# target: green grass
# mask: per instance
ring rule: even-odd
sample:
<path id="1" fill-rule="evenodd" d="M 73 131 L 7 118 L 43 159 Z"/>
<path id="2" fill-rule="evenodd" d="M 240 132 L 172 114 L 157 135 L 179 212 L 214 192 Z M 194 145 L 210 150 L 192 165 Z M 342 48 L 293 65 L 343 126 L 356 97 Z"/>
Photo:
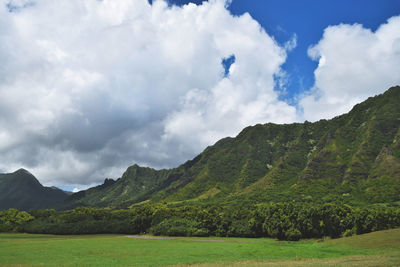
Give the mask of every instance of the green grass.
<path id="1" fill-rule="evenodd" d="M 96 235 L 74 236 L 35 235 L 27 234 L 0 234 L 0 266 L 161 266 L 181 264 L 254 261 L 259 262 L 274 260 L 296 260 L 311 258 L 315 259 L 334 258 L 356 255 L 377 254 L 369 248 L 351 247 L 346 244 L 335 244 L 330 241 L 326 242 L 319 242 L 315 240 L 310 240 L 298 242 L 285 242 L 262 238 L 263 239 L 219 238 L 221 240 L 226 240 L 235 242 L 205 242 L 174 240 L 164 240 L 136 239 L 121 235 Z M 203 240 L 207 238 L 196 238 Z"/>
<path id="2" fill-rule="evenodd" d="M 400 252 L 400 228 L 396 228 L 398 229 L 384 230 L 370 233 L 361 235 L 357 235 L 349 237 L 336 239 L 332 239 L 325 242 L 325 243 L 334 245 L 347 246 L 355 247 L 365 249 L 372 249 L 376 251 L 384 251 L 386 252 L 391 251 L 396 252 Z"/>

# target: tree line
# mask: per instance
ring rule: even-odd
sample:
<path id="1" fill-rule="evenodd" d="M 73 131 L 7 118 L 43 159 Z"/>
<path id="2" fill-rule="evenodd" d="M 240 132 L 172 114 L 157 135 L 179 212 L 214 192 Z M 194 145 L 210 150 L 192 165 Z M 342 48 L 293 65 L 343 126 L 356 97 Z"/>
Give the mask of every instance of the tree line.
<path id="1" fill-rule="evenodd" d="M 107 233 L 130 234 L 140 234 L 149 233 L 155 235 L 178 236 L 210 236 L 233 237 L 270 237 L 282 240 L 298 240 L 302 238 L 318 238 L 326 236 L 334 238 L 366 233 L 374 231 L 400 227 L 400 207 L 353 207 L 348 205 L 331 203 L 323 204 L 301 203 L 266 203 L 264 204 L 222 207 L 217 205 L 171 207 L 164 204 L 159 204 L 135 206 L 129 209 L 121 209 L 117 210 L 86 207 L 80 207 L 66 211 L 57 211 L 52 209 L 27 211 L 20 211 L 13 209 L 0 212 L 0 232 L 17 232 L 51 234 L 96 234 Z"/>

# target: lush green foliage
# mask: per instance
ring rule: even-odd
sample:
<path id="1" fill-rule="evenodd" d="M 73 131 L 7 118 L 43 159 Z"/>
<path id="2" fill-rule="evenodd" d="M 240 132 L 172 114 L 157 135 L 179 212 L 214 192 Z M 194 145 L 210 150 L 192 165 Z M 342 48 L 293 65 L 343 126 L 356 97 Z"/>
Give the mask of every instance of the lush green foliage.
<path id="1" fill-rule="evenodd" d="M 24 211 L 19 211 L 15 209 L 10 209 L 6 211 L 0 211 L 0 232 L 13 232 L 22 231 L 25 224 L 34 219 L 34 217 L 30 214 Z"/>
<path id="2" fill-rule="evenodd" d="M 116 181 L 107 178 L 102 185 L 74 194 L 65 200 L 66 194 L 60 190 L 44 187 L 28 172 L 20 170 L 12 174 L 0 175 L 0 209 L 15 208 L 27 210 L 41 208 L 71 209 L 80 206 L 127 208 L 133 204 L 145 201 L 153 203 L 173 203 L 183 206 L 189 203 L 225 204 L 279 202 L 288 201 L 318 203 L 339 202 L 359 206 L 368 205 L 373 203 L 392 204 L 400 201 L 400 104 L 400 87 L 393 87 L 383 94 L 369 99 L 353 108 L 351 112 L 327 121 L 310 122 L 279 125 L 271 123 L 246 127 L 236 138 L 226 138 L 207 148 L 195 158 L 176 168 L 167 170 L 156 170 L 135 165 L 128 168 L 121 178 Z M 299 233 L 292 228 L 291 235 L 295 238 Z"/>
<path id="3" fill-rule="evenodd" d="M 323 120 L 313 123 L 308 122 L 283 125 L 269 124 L 246 127 L 236 138 L 226 138 L 207 148 L 197 157 L 174 169 L 157 171 L 153 169 L 140 167 L 136 165 L 129 167 L 121 179 L 74 195 L 67 202 L 66 208 L 71 208 L 80 205 L 103 207 L 107 206 L 128 207 L 135 203 L 146 200 L 153 202 L 183 203 L 187 201 L 208 203 L 212 204 L 224 202 L 237 203 L 246 202 L 255 203 L 292 201 L 322 203 L 338 201 L 354 205 L 365 205 L 373 203 L 392 203 L 400 200 L 400 87 L 393 87 L 383 94 L 369 99 L 353 108 L 351 112 L 330 120 Z M 292 230 L 293 237 L 297 235 L 297 231 Z"/>
<path id="4" fill-rule="evenodd" d="M 334 238 L 393 228 L 400 226 L 400 209 L 391 207 L 354 208 L 347 205 L 339 204 L 283 203 L 271 203 L 266 204 L 235 206 L 205 206 L 201 207 L 191 206 L 169 207 L 165 205 L 144 205 L 122 210 L 110 210 L 82 207 L 66 211 L 44 210 L 36 210 L 29 213 L 17 211 L 13 209 L 0 213 L 0 220 L 5 227 L 0 228 L 3 232 L 11 230 L 32 233 L 69 234 L 122 233 L 129 234 L 152 233 L 156 235 L 185 236 L 255 237 L 271 237 L 283 240 L 298 240 L 302 238 L 313 238 L 327 236 Z"/>
<path id="5" fill-rule="evenodd" d="M 112 205 L 120 205 L 129 200 L 132 202 L 136 202 L 147 199 L 151 193 L 161 187 L 167 178 L 174 174 L 176 170 L 161 170 L 157 171 L 151 168 L 141 167 L 135 164 L 127 169 L 121 178 L 116 181 L 107 178 L 102 185 L 91 188 L 74 194 L 58 208 L 67 209 L 79 206 L 91 206 L 104 207 Z"/>

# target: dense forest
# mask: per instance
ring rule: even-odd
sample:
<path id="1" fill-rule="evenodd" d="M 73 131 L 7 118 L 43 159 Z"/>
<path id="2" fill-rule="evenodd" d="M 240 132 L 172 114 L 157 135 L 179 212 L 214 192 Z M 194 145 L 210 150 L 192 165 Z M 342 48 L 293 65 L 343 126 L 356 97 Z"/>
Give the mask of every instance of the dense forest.
<path id="1" fill-rule="evenodd" d="M 210 236 L 233 237 L 270 237 L 282 240 L 298 240 L 302 238 L 320 238 L 326 236 L 334 238 L 359 234 L 380 230 L 400 227 L 400 208 L 379 206 L 367 207 L 353 207 L 344 204 L 278 203 L 264 203 L 264 204 L 223 207 L 219 205 L 173 207 L 164 204 L 135 206 L 130 209 L 116 209 L 116 210 L 82 207 L 66 211 L 57 211 L 53 209 L 35 210 L 28 212 L 11 209 L 0 212 L 0 232 L 16 232 L 58 234 L 94 234 L 103 233 L 136 234 L 150 233 L 154 235 L 181 236 Z"/>

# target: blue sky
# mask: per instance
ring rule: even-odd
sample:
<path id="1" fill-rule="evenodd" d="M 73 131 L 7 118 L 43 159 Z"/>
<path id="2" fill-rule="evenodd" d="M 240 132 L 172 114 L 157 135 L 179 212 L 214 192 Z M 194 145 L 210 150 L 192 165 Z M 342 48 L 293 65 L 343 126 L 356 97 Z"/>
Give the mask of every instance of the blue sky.
<path id="1" fill-rule="evenodd" d="M 288 123 L 329 119 L 349 111 L 354 105 L 391 87 L 400 84 L 399 64 L 400 60 L 400 1 L 380 0 L 373 1 L 283 0 L 212 0 L 206 1 L 158 0 L 151 3 L 147 0 L 5 0 L 0 3 L 0 147 L 0 171 L 11 172 L 21 168 L 29 169 L 43 184 L 80 189 L 101 183 L 106 178 L 119 178 L 128 166 L 135 164 L 157 168 L 175 167 L 194 157 L 208 146 L 227 136 L 236 136 L 246 126 L 267 123 Z"/>
<path id="2" fill-rule="evenodd" d="M 307 55 L 307 51 L 310 46 L 317 43 L 321 39 L 324 29 L 330 25 L 358 23 L 374 31 L 390 17 L 400 14 L 400 1 L 396 0 L 308 0 L 233 0 L 228 8 L 233 15 L 241 15 L 247 12 L 270 34 L 280 43 L 283 44 L 292 38 L 295 33 L 297 37 L 297 45 L 295 49 L 290 52 L 286 61 L 282 67 L 290 76 L 287 86 L 287 94 L 280 97 L 292 103 L 296 101 L 294 96 L 310 89 L 314 83 L 314 71 L 318 64 Z M 189 3 L 201 4 L 203 1 L 170 0 L 169 2 L 178 5 L 183 5 Z"/>

